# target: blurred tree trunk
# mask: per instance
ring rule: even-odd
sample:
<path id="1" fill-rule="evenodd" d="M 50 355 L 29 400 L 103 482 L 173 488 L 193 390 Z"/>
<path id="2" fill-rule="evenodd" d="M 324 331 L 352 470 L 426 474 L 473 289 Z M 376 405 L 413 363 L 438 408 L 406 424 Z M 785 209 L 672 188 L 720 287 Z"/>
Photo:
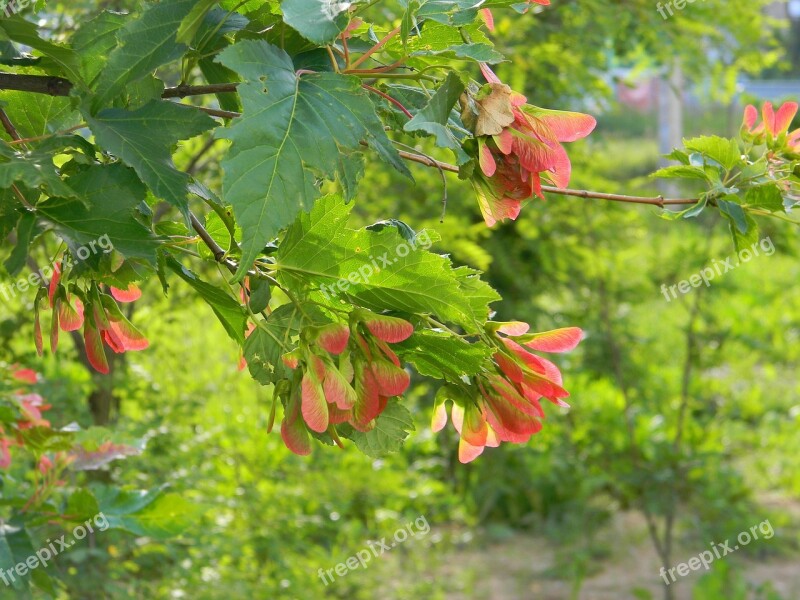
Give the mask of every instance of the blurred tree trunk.
<path id="1" fill-rule="evenodd" d="M 86 351 L 83 339 L 78 332 L 71 332 L 72 336 L 80 361 L 92 376 L 93 390 L 88 398 L 88 404 L 93 420 L 94 425 L 105 426 L 116 420 L 120 410 L 120 400 L 114 393 L 114 375 L 118 368 L 124 360 L 124 354 L 120 355 L 111 352 L 107 354 L 109 369 L 109 375 L 102 375 L 96 372 L 87 358 Z"/>
<path id="2" fill-rule="evenodd" d="M 684 80 L 682 70 L 678 64 L 674 64 L 667 75 L 659 81 L 658 90 L 658 120 L 659 152 L 663 155 L 671 153 L 674 148 L 682 147 L 683 131 L 683 108 Z M 675 182 L 671 180 L 663 180 L 659 182 L 660 191 L 666 196 L 678 196 L 679 192 Z M 666 166 L 671 162 L 660 158 L 661 166 Z"/>

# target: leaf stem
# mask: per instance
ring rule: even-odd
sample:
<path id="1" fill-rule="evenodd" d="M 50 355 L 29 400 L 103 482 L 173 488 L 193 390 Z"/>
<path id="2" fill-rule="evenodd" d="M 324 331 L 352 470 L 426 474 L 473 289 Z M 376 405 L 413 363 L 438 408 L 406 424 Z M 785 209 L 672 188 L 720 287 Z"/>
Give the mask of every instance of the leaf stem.
<path id="1" fill-rule="evenodd" d="M 370 2 L 359 7 L 352 13 L 354 17 L 355 16 L 365 11 L 370 8 L 374 5 L 378 3 L 380 0 L 371 0 Z"/>
<path id="2" fill-rule="evenodd" d="M 376 94 L 380 96 L 388 101 L 400 109 L 409 119 L 413 119 L 413 115 L 405 108 L 401 102 L 387 94 L 376 88 L 365 83 L 361 85 L 363 88 Z"/>
<path id="3" fill-rule="evenodd" d="M 367 69 L 356 69 L 351 67 L 345 70 L 345 74 L 363 75 L 381 73 L 383 73 L 394 70 L 402 66 L 406 61 L 408 57 L 404 57 L 389 65 Z"/>
<path id="4" fill-rule="evenodd" d="M 310 316 L 306 312 L 302 304 L 291 291 L 280 283 L 276 278 L 269 275 L 264 275 L 264 277 L 273 282 L 273 284 L 286 294 L 290 301 L 308 321 L 313 321 Z"/>
<path id="5" fill-rule="evenodd" d="M 241 113 L 236 112 L 210 108 L 196 105 L 186 104 L 182 104 L 180 105 L 185 106 L 199 110 L 209 115 L 226 119 L 231 119 L 236 118 L 241 116 Z"/>
<path id="6" fill-rule="evenodd" d="M 330 45 L 326 45 L 326 49 L 330 59 L 334 72 L 339 73 L 340 71 L 337 59 L 336 58 Z"/>
<path id="7" fill-rule="evenodd" d="M 341 35 L 342 46 L 343 52 L 343 56 L 345 63 L 345 70 L 350 69 L 350 56 L 348 44 L 347 39 L 347 33 L 343 32 Z"/>
<path id="8" fill-rule="evenodd" d="M 387 34 L 371 48 L 368 50 L 352 64 L 352 68 L 355 68 L 366 61 L 372 55 L 379 50 L 389 41 L 398 34 L 400 33 L 402 27 L 398 26 Z"/>
<path id="9" fill-rule="evenodd" d="M 390 79 L 423 80 L 437 83 L 441 80 L 435 77 L 414 72 L 415 73 L 395 73 L 385 72 L 363 71 L 356 70 L 348 73 L 359 77 L 370 79 L 370 78 L 379 79 Z"/>
<path id="10" fill-rule="evenodd" d="M 459 338 L 464 339 L 471 337 L 469 334 L 460 334 L 454 331 L 444 324 L 436 320 L 431 317 L 426 315 L 424 318 L 426 322 L 434 328 L 441 329 L 454 336 Z"/>
<path id="11" fill-rule="evenodd" d="M 796 221 L 780 213 L 776 213 L 772 212 L 762 209 L 754 208 L 750 208 L 745 205 L 744 207 L 747 211 L 760 216 L 766 216 L 771 217 L 796 225 L 800 226 L 800 221 Z"/>

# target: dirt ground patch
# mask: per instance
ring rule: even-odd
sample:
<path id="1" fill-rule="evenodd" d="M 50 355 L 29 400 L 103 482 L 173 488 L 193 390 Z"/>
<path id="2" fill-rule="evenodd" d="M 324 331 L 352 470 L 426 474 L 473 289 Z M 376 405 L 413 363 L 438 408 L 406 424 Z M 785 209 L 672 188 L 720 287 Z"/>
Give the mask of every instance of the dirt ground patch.
<path id="1" fill-rule="evenodd" d="M 663 598 L 663 581 L 659 575 L 661 566 L 640 517 L 634 514 L 619 515 L 603 535 L 604 540 L 611 549 L 609 555 L 598 559 L 574 556 L 576 570 L 580 563 L 588 564 L 589 573 L 578 586 L 570 575 L 572 557 L 540 536 L 516 534 L 501 542 L 485 544 L 479 552 L 474 546 L 456 553 L 449 562 L 448 575 L 472 584 L 446 596 L 447 600 L 471 600 L 475 599 L 502 600 L 633 600 L 648 598 L 647 591 L 654 600 Z M 761 560 L 744 555 L 732 556 L 724 559 L 742 573 L 753 589 L 769 582 L 783 600 L 800 600 L 800 557 L 772 557 Z M 677 600 L 692 600 L 692 589 L 702 572 L 694 572 L 672 584 Z M 704 549 L 679 548 L 675 553 L 676 563 L 685 561 Z M 753 592 L 752 599 L 759 597 Z"/>

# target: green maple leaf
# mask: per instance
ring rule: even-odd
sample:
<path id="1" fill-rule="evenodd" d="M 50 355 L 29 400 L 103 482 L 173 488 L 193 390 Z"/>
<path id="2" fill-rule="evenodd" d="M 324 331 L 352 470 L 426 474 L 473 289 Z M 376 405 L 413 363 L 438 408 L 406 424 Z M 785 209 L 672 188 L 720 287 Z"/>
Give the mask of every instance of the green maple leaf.
<path id="1" fill-rule="evenodd" d="M 471 0 L 427 0 L 422 2 L 417 14 L 417 18 L 427 18 L 442 24 L 461 26 L 472 24 L 476 17 L 479 4 Z"/>
<path id="2" fill-rule="evenodd" d="M 15 276 L 21 271 L 29 254 L 28 252 L 30 244 L 39 232 L 36 221 L 36 217 L 31 213 L 23 213 L 18 219 L 16 224 L 17 244 L 3 264 L 5 268 L 10 275 Z M 15 217 L 17 213 L 13 213 L 9 216 Z"/>
<path id="3" fill-rule="evenodd" d="M 117 34 L 128 22 L 127 15 L 109 11 L 104 11 L 93 18 L 84 22 L 71 38 L 72 49 L 79 55 L 83 75 L 86 82 L 91 84 L 104 69 L 110 54 L 118 45 Z"/>
<path id="4" fill-rule="evenodd" d="M 0 39 L 4 33 L 6 38 L 28 46 L 42 53 L 46 58 L 44 64 L 51 62 L 61 69 L 65 77 L 78 84 L 82 82 L 80 70 L 80 63 L 78 55 L 71 49 L 51 42 L 40 37 L 37 25 L 24 19 L 18 15 L 11 18 L 0 20 Z"/>
<path id="5" fill-rule="evenodd" d="M 474 375 L 481 371 L 485 364 L 492 354 L 492 349 L 484 344 L 471 344 L 459 338 L 446 333 L 429 330 L 421 330 L 414 333 L 410 338 L 398 344 L 392 346 L 402 360 L 410 362 L 419 374 L 453 382 L 458 381 L 464 376 Z"/>
<path id="6" fill-rule="evenodd" d="M 140 536 L 146 536 L 158 539 L 166 539 L 177 536 L 196 520 L 200 510 L 197 505 L 176 493 L 164 493 L 165 486 L 147 491 L 132 491 L 106 486 L 97 485 L 92 488 L 96 501 L 110 528 L 124 530 Z"/>
<path id="7" fill-rule="evenodd" d="M 229 47 L 220 54 L 218 61 L 241 76 L 245 82 L 238 87 L 244 108 L 242 117 L 234 120 L 229 127 L 217 131 L 217 135 L 234 143 L 222 164 L 224 171 L 223 188 L 225 201 L 233 207 L 243 233 L 242 246 L 243 254 L 238 276 L 242 277 L 266 243 L 292 222 L 299 212 L 310 209 L 319 194 L 315 184 L 316 177 L 339 178 L 350 182 L 356 179 L 353 160 L 342 161 L 342 157 L 359 149 L 363 140 L 374 148 L 382 158 L 404 173 L 408 171 L 387 137 L 380 121 L 358 78 L 331 73 L 297 73 L 289 55 L 282 50 L 265 42 L 245 41 Z"/>
<path id="8" fill-rule="evenodd" d="M 92 101 L 92 113 L 97 111 L 124 90 L 127 84 L 151 74 L 157 68 L 182 56 L 187 49 L 186 45 L 177 42 L 177 32 L 182 23 L 195 6 L 197 0 L 165 0 L 158 3 L 149 4 L 138 18 L 127 24 L 118 34 L 119 46 L 110 53 L 107 64 L 98 78 L 95 90 L 96 94 Z"/>
<path id="9" fill-rule="evenodd" d="M 187 16 L 182 21 L 178 30 L 176 38 L 178 42 L 186 44 L 191 44 L 196 34 L 200 29 L 207 15 L 220 0 L 198 0 Z"/>
<path id="10" fill-rule="evenodd" d="M 244 345 L 244 353 L 250 373 L 254 379 L 263 385 L 270 384 L 291 376 L 291 371 L 281 360 L 282 355 L 294 349 L 295 345 L 293 338 L 297 336 L 304 323 L 304 317 L 297 307 L 291 304 L 286 304 L 275 310 L 266 321 L 249 335 Z"/>
<path id="11" fill-rule="evenodd" d="M 142 258 L 155 264 L 155 251 L 158 241 L 151 231 L 135 218 L 134 209 L 145 199 L 146 191 L 134 172 L 120 164 L 108 165 L 94 165 L 68 178 L 69 187 L 77 193 L 81 200 L 55 197 L 37 204 L 37 215 L 52 226 L 61 238 L 65 240 L 74 254 L 80 248 L 88 245 L 107 235 L 116 250 L 128 258 Z"/>
<path id="12" fill-rule="evenodd" d="M 13 91 L 6 91 L 2 94 L 7 105 L 4 109 L 7 113 L 10 120 L 15 126 L 19 134 L 24 138 L 48 135 L 80 123 L 78 113 L 72 109 L 69 98 Z"/>
<path id="13" fill-rule="evenodd" d="M 374 458 L 379 458 L 400 449 L 411 431 L 415 430 L 412 415 L 397 399 L 390 399 L 385 409 L 377 419 L 375 428 L 368 432 L 361 432 L 353 429 L 348 425 L 339 426 L 344 437 L 351 439 L 362 453 Z"/>
<path id="14" fill-rule="evenodd" d="M 499 298 L 493 290 L 474 276 L 475 272 L 453 268 L 448 258 L 429 251 L 426 247 L 438 239 L 435 233 L 426 231 L 419 234 L 414 246 L 393 227 L 353 230 L 346 225 L 351 207 L 334 195 L 319 200 L 310 214 L 301 214 L 288 231 L 276 254 L 276 265 L 281 281 L 293 289 L 320 290 L 330 301 L 345 296 L 353 303 L 376 311 L 391 310 L 414 314 L 433 314 L 445 320 L 459 325 L 469 332 L 477 332 L 488 317 L 488 303 Z M 337 287 L 339 281 L 348 281 L 345 292 Z"/>
<path id="15" fill-rule="evenodd" d="M 23 155 L 4 148 L 0 148 L 0 157 L 7 159 L 0 163 L 0 189 L 9 189 L 16 184 L 21 184 L 32 190 L 40 188 L 51 196 L 75 197 L 75 192 L 67 185 L 62 180 L 52 164 L 52 157 L 45 154 L 35 153 Z M 29 197 L 30 202 L 35 202 L 36 197 Z"/>
<path id="16" fill-rule="evenodd" d="M 176 169 L 170 154 L 170 148 L 175 142 L 195 136 L 215 126 L 215 121 L 199 111 L 167 101 L 154 100 L 136 110 L 108 109 L 102 111 L 95 116 L 85 115 L 98 144 L 105 150 L 117 156 L 136 171 L 139 176 L 155 195 L 186 211 L 188 207 L 186 197 L 190 176 Z"/>
<path id="17" fill-rule="evenodd" d="M 457 74 L 450 72 L 447 78 L 430 100 L 426 106 L 416 113 L 414 117 L 404 125 L 404 129 L 408 132 L 422 131 L 435 137 L 437 146 L 452 149 L 456 154 L 461 164 L 469 158 L 463 150 L 461 143 L 450 128 L 449 123 L 453 109 L 465 88 L 463 81 Z"/>
<path id="18" fill-rule="evenodd" d="M 319 45 L 324 45 L 333 42 L 347 26 L 349 22 L 348 10 L 354 4 L 348 1 L 334 0 L 283 0 L 281 8 L 286 24 L 298 31 L 305 38 Z"/>
<path id="19" fill-rule="evenodd" d="M 698 152 L 715 161 L 728 171 L 743 164 L 742 157 L 742 152 L 735 140 L 723 138 L 718 136 L 703 136 L 683 141 L 687 150 L 694 152 Z"/>
<path id="20" fill-rule="evenodd" d="M 457 276 L 462 292 L 465 296 L 466 300 L 470 306 L 472 316 L 474 320 L 482 324 L 488 320 L 489 316 L 489 305 L 502 299 L 502 297 L 487 283 L 480 278 L 480 271 L 463 266 L 454 270 L 454 274 Z"/>
<path id="21" fill-rule="evenodd" d="M 244 332 L 247 324 L 247 316 L 238 301 L 217 287 L 201 280 L 196 274 L 182 266 L 176 259 L 169 258 L 166 265 L 194 289 L 206 303 L 210 306 L 230 337 L 240 345 L 244 344 L 245 338 Z"/>
<path id="22" fill-rule="evenodd" d="M 744 203 L 749 207 L 753 207 L 767 210 L 771 212 L 785 212 L 786 208 L 784 204 L 783 195 L 781 189 L 776 185 L 771 183 L 769 184 L 756 186 L 747 190 Z"/>

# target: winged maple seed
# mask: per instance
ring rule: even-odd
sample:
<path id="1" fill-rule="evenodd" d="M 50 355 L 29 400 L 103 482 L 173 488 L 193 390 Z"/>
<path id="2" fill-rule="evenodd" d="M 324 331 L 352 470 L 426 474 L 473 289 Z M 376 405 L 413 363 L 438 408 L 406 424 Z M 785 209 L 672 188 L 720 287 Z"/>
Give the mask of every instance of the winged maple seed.
<path id="1" fill-rule="evenodd" d="M 798 104 L 794 102 L 785 102 L 776 112 L 771 102 L 765 102 L 762 108 L 762 122 L 755 126 L 759 116 L 757 108 L 751 104 L 745 108 L 743 124 L 741 130 L 742 137 L 746 140 L 759 144 L 766 143 L 770 149 L 777 151 L 786 150 L 794 154 L 800 154 L 800 128 L 790 133 L 789 128 L 798 111 Z"/>
<path id="2" fill-rule="evenodd" d="M 474 135 L 479 136 L 490 136 L 499 135 L 514 122 L 515 118 L 512 106 L 513 91 L 509 86 L 498 81 L 488 83 L 474 95 L 465 92 L 462 98 L 462 119 L 473 127 Z"/>
<path id="3" fill-rule="evenodd" d="M 452 401 L 451 416 L 454 425 L 460 436 L 459 460 L 466 464 L 481 454 L 485 447 L 497 447 L 502 442 L 525 443 L 542 428 L 541 421 L 546 417 L 540 402 L 542 397 L 559 406 L 568 407 L 564 399 L 570 395 L 562 386 L 563 382 L 559 369 L 549 360 L 532 353 L 528 349 L 546 352 L 565 352 L 574 349 L 582 339 L 582 330 L 572 327 L 541 333 L 528 333 L 529 325 L 521 322 L 496 323 L 490 322 L 485 327 L 496 348 L 491 369 L 474 377 L 473 385 L 447 384 L 437 393 L 432 422 L 432 430 L 437 433 L 447 424 L 447 401 Z"/>
<path id="4" fill-rule="evenodd" d="M 462 120 L 474 133 L 477 141 L 476 156 L 480 167 L 473 172 L 472 180 L 485 221 L 490 226 L 506 219 L 516 219 L 520 211 L 522 201 L 536 195 L 542 198 L 542 176 L 560 189 L 568 186 L 571 174 L 571 163 L 561 143 L 574 141 L 590 135 L 597 123 L 594 118 L 583 113 L 549 110 L 527 104 L 527 99 L 504 84 L 486 64 L 481 64 L 482 72 L 488 84 L 477 90 L 467 90 L 461 98 Z"/>
<path id="5" fill-rule="evenodd" d="M 42 415 L 53 407 L 32 387 L 42 382 L 40 375 L 31 369 L 11 366 L 9 382 L 5 378 L 5 369 L 0 364 L 0 384 L 9 383 L 7 397 L 16 408 L 15 419 L 0 426 L 0 469 L 8 469 L 12 463 L 11 448 L 27 449 L 35 455 L 37 468 L 43 477 L 39 482 L 39 490 L 34 494 L 35 498 L 42 489 L 53 486 L 59 486 L 66 483 L 59 477 L 68 466 L 75 470 L 87 470 L 96 469 L 114 460 L 141 454 L 141 448 L 133 445 L 116 443 L 110 440 L 97 444 L 90 444 L 88 450 L 81 444 L 75 444 L 71 448 L 57 451 L 47 454 L 41 454 L 40 442 L 35 441 L 31 444 L 31 434 L 34 440 L 41 440 L 42 433 L 33 433 L 29 430 L 53 430 L 51 423 Z M 66 434 L 69 428 L 59 430 L 60 434 Z"/>
<path id="6" fill-rule="evenodd" d="M 109 463 L 116 460 L 139 455 L 143 452 L 141 449 L 132 445 L 122 444 L 118 444 L 111 441 L 106 441 L 101 444 L 94 450 L 90 451 L 79 445 L 75 446 L 66 457 L 74 470 L 96 470 Z"/>
<path id="7" fill-rule="evenodd" d="M 410 377 L 389 345 L 404 341 L 413 334 L 414 326 L 401 318 L 375 314 L 362 308 L 351 313 L 349 324 L 337 323 L 308 327 L 302 330 L 300 347 L 282 356 L 283 364 L 296 371 L 285 397 L 285 414 L 281 427 L 281 435 L 287 447 L 297 454 L 304 455 L 311 453 L 309 430 L 320 434 L 327 432 L 337 445 L 343 446 L 334 426 L 347 423 L 358 431 L 367 432 L 375 427 L 376 420 L 386 408 L 389 398 L 403 394 L 410 384 Z"/>
<path id="8" fill-rule="evenodd" d="M 30 390 L 29 386 L 39 383 L 39 376 L 33 369 L 12 367 L 10 374 L 14 387 L 21 386 L 21 388 L 12 390 L 11 397 L 18 410 L 19 417 L 16 421 L 15 432 L 6 432 L 0 425 L 0 468 L 7 469 L 11 463 L 11 457 L 10 448 L 15 446 L 19 447 L 24 446 L 25 442 L 20 432 L 36 427 L 50 428 L 50 422 L 43 418 L 43 413 L 50 409 L 51 405 L 46 403 L 42 396 Z"/>
<path id="9" fill-rule="evenodd" d="M 116 302 L 129 303 L 138 300 L 141 296 L 141 290 L 133 283 L 123 290 L 109 285 L 110 295 L 100 291 L 99 287 L 94 282 L 85 294 L 73 286 L 71 295 L 62 283 L 63 262 L 56 266 L 47 291 L 49 305 L 52 310 L 52 316 L 50 336 L 50 346 L 52 353 L 58 349 L 59 330 L 66 332 L 78 331 L 83 327 L 83 335 L 87 358 L 92 367 L 100 373 L 108 374 L 110 369 L 104 346 L 108 346 L 115 354 L 146 349 L 149 345 L 148 339 L 125 317 Z M 38 354 L 41 356 L 43 352 L 41 322 L 37 302 L 34 323 L 34 338 Z M 83 301 L 77 294 L 83 295 Z"/>

